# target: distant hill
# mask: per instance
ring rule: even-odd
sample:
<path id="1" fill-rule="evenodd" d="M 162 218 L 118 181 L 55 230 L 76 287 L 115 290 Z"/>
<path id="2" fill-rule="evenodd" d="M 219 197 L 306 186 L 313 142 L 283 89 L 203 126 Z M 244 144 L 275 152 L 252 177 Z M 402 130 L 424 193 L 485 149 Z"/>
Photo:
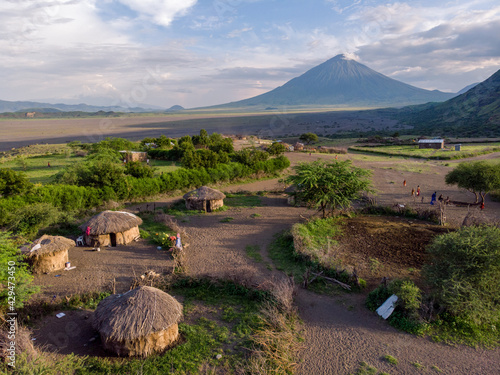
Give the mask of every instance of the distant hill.
<path id="1" fill-rule="evenodd" d="M 435 103 L 419 106 L 414 106 L 402 109 L 399 119 L 403 122 L 414 126 L 416 130 L 422 133 L 434 135 L 467 136 L 471 137 L 480 136 L 488 136 L 497 137 L 500 133 L 500 70 L 486 80 L 464 93 L 443 103 Z"/>
<path id="2" fill-rule="evenodd" d="M 185 109 L 185 108 L 179 105 L 175 105 L 171 107 L 166 110 L 166 112 L 172 112 L 181 111 Z"/>
<path id="3" fill-rule="evenodd" d="M 302 75 L 271 91 L 252 98 L 211 107 L 212 108 L 259 107 L 265 109 L 270 107 L 283 106 L 326 105 L 344 107 L 376 107 L 399 106 L 439 101 L 444 101 L 451 98 L 456 94 L 421 89 L 390 78 L 367 67 L 343 55 L 338 55 L 333 58 L 311 69 Z"/>
<path id="4" fill-rule="evenodd" d="M 151 112 L 152 108 L 144 108 L 140 107 L 128 108 L 117 106 L 96 106 L 88 105 L 83 103 L 74 105 L 70 105 L 61 103 L 54 104 L 28 101 L 8 101 L 0 100 L 0 113 L 9 112 L 18 112 L 23 111 L 27 112 L 32 111 L 49 112 L 50 110 L 68 112 L 75 112 L 79 111 L 84 112 L 96 112 L 100 111 L 111 112 Z"/>
<path id="5" fill-rule="evenodd" d="M 462 94 L 466 92 L 480 83 L 481 82 L 476 82 L 474 83 L 469 85 L 465 87 L 459 91 L 457 92 L 457 96 L 458 95 Z"/>

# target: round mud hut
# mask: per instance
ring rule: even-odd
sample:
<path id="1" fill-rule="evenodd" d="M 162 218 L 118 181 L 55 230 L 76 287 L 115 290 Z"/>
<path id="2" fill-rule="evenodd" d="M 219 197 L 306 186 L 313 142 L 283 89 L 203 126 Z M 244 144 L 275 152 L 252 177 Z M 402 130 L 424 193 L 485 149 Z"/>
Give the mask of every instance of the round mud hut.
<path id="1" fill-rule="evenodd" d="M 100 302 L 92 317 L 92 326 L 99 332 L 104 348 L 115 353 L 119 356 L 140 356 L 145 357 L 153 353 L 162 351 L 174 345 L 179 336 L 178 324 L 182 317 L 182 305 L 174 298 L 168 294 L 156 288 L 147 286 L 143 286 L 122 294 L 111 295 Z"/>
<path id="2" fill-rule="evenodd" d="M 76 245 L 73 240 L 60 236 L 54 236 L 44 235 L 38 239 L 29 247 L 24 250 L 26 258 L 32 269 L 32 272 L 37 274 L 48 273 L 65 268 L 65 263 L 68 262 L 68 250 Z"/>
<path id="3" fill-rule="evenodd" d="M 142 224 L 142 219 L 132 213 L 121 211 L 104 211 L 93 217 L 86 223 L 79 227 L 84 233 L 84 240 L 87 246 L 110 246 L 125 245 L 130 243 L 140 236 L 139 230 L 138 226 Z"/>
<path id="4" fill-rule="evenodd" d="M 221 192 L 217 190 L 205 186 L 199 188 L 190 192 L 186 193 L 183 197 L 186 202 L 186 208 L 189 210 L 199 210 L 207 212 L 211 212 L 223 206 L 224 205 L 223 200 L 226 196 Z"/>

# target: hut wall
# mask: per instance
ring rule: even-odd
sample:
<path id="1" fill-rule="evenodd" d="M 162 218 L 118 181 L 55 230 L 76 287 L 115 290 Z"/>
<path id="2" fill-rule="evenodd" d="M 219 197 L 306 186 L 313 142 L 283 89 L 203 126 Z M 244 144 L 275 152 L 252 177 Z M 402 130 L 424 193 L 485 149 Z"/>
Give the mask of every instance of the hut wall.
<path id="1" fill-rule="evenodd" d="M 115 353 L 119 356 L 141 356 L 145 357 L 155 352 L 161 352 L 169 347 L 173 346 L 179 335 L 178 329 L 178 325 L 174 324 L 165 330 L 155 332 L 143 337 L 132 340 L 117 341 L 117 340 L 108 339 L 101 334 L 101 338 L 104 348 Z"/>
<path id="2" fill-rule="evenodd" d="M 189 210 L 199 210 L 206 211 L 206 201 L 203 200 L 189 199 L 187 200 L 186 201 L 186 208 Z"/>
<path id="3" fill-rule="evenodd" d="M 131 243 L 136 238 L 140 236 L 139 229 L 137 226 L 126 231 L 119 233 L 116 234 L 116 244 L 119 245 L 125 245 Z"/>
<path id="4" fill-rule="evenodd" d="M 210 203 L 211 210 L 213 211 L 223 206 L 223 200 L 211 200 Z"/>
<path id="5" fill-rule="evenodd" d="M 65 268 L 65 263 L 68 262 L 68 249 L 51 253 L 47 253 L 38 255 L 34 254 L 28 257 L 28 261 L 32 267 L 33 273 L 39 274 L 44 273 L 48 273 Z"/>
<path id="6" fill-rule="evenodd" d="M 125 245 L 131 243 L 136 237 L 140 236 L 139 228 L 137 226 L 123 232 L 116 233 L 116 245 Z M 103 235 L 88 235 L 90 236 L 85 235 L 84 239 L 87 246 L 95 247 L 99 244 L 101 247 L 108 246 L 112 246 L 110 234 L 105 234 Z"/>
<path id="7" fill-rule="evenodd" d="M 84 235 L 84 240 L 86 245 L 91 247 L 95 247 L 99 244 L 101 247 L 110 245 L 111 243 L 110 237 L 108 233 L 103 235 Z"/>

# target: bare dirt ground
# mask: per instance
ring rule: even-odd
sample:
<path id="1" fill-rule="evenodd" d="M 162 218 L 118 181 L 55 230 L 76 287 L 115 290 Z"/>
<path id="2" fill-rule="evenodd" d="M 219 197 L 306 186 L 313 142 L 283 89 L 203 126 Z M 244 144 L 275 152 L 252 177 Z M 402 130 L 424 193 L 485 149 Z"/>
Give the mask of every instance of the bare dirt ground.
<path id="1" fill-rule="evenodd" d="M 436 366 L 445 374 L 463 375 L 474 374 L 500 374 L 500 350 L 476 349 L 462 346 L 452 347 L 399 332 L 363 307 L 364 295 L 342 295 L 335 297 L 323 296 L 299 289 L 296 298 L 297 307 L 304 324 L 305 341 L 297 370 L 297 374 L 347 374 L 355 372 L 361 360 L 391 374 L 404 374 L 437 373 L 431 366 Z M 262 198 L 263 206 L 252 208 L 232 208 L 225 212 L 187 217 L 187 221 L 178 223 L 189 233 L 189 246 L 187 250 L 187 273 L 193 276 L 209 275 L 223 277 L 234 275 L 259 283 L 269 279 L 283 277 L 282 273 L 275 270 L 265 251 L 275 235 L 315 213 L 306 209 L 286 206 L 284 196 L 270 195 Z M 411 161 L 350 154 L 338 156 L 341 160 L 349 157 L 355 165 L 372 169 L 374 184 L 378 191 L 377 199 L 379 203 L 391 205 L 396 203 L 428 208 L 430 195 L 434 191 L 460 201 L 471 201 L 472 195 L 444 185 L 444 175 L 454 165 L 446 166 L 441 162 Z M 99 266 L 107 279 L 124 277 L 120 287 L 126 287 L 134 268 L 138 274 L 142 269 L 158 267 L 160 272 L 169 268 L 169 257 L 144 241 L 127 246 L 99 252 L 86 252 L 80 248 L 70 250 L 70 260 L 77 268 L 58 278 L 45 274 L 36 279 L 36 283 L 47 286 L 45 296 L 77 292 L 85 288 L 89 277 Z M 353 240 L 346 244 L 361 257 L 379 257 L 382 263 L 388 262 L 380 276 L 393 269 L 401 270 L 422 265 L 422 246 L 434 233 L 443 230 L 435 226 L 414 221 L 383 218 L 377 224 L 368 218 L 365 222 L 352 221 Z M 75 312 L 65 320 L 49 317 L 35 333 L 38 343 L 50 345 L 64 353 L 73 351 L 81 354 L 94 353 L 91 338 L 95 335 L 85 322 L 86 312 Z M 280 187 L 278 179 L 228 186 L 224 191 L 270 191 Z M 450 228 L 459 226 L 468 210 L 463 207 L 448 207 L 446 214 Z M 477 213 L 486 220 L 499 219 L 500 203 L 487 201 L 485 210 Z M 287 154 L 293 163 L 334 158 L 330 155 Z M 245 250 L 246 246 L 258 246 L 264 258 L 264 262 L 256 262 L 248 257 Z M 410 196 L 411 186 L 422 188 L 424 202 L 416 201 Z M 72 336 L 79 328 L 83 332 L 80 339 L 66 344 L 61 335 Z M 396 357 L 400 363 L 394 368 L 380 358 L 388 354 Z M 158 205 L 170 203 L 174 198 L 158 199 Z M 386 235 L 394 236 L 395 240 L 390 243 L 383 242 Z M 133 205 L 128 208 L 135 213 L 144 205 Z M 426 367 L 418 369 L 411 363 L 418 363 Z M 231 222 L 220 222 L 227 217 L 233 217 Z M 47 341 L 49 331 L 55 339 Z M 399 254 L 395 259 L 390 259 L 394 253 Z M 499 157 L 493 154 L 482 158 Z M 407 180 L 407 187 L 403 186 L 402 181 Z"/>

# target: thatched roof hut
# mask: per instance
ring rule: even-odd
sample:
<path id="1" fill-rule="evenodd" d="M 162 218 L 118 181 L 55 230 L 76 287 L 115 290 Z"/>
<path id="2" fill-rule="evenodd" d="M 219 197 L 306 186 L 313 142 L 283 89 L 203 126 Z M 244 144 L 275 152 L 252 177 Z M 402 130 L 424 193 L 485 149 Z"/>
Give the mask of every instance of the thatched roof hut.
<path id="1" fill-rule="evenodd" d="M 33 273 L 46 273 L 66 268 L 64 263 L 68 262 L 68 249 L 75 246 L 75 242 L 73 240 L 60 236 L 54 236 L 44 235 L 33 242 L 34 243 L 25 250 L 27 262 L 31 265 Z"/>
<path id="2" fill-rule="evenodd" d="M 200 188 L 187 193 L 183 197 L 186 202 L 187 209 L 192 210 L 201 210 L 207 212 L 211 212 L 223 206 L 223 199 L 227 197 L 221 192 L 217 190 L 204 186 L 200 187 Z"/>
<path id="3" fill-rule="evenodd" d="M 85 233 L 84 237 L 85 243 L 89 246 L 109 246 L 126 245 L 140 236 L 138 226 L 142 224 L 142 219 L 131 213 L 123 211 L 104 211 L 93 217 L 86 223 L 78 227 Z"/>
<path id="4" fill-rule="evenodd" d="M 93 315 L 92 325 L 99 333 L 105 349 L 115 352 L 118 356 L 147 356 L 155 352 L 160 352 L 173 345 L 178 337 L 178 324 L 182 317 L 182 305 L 174 298 L 168 294 L 156 288 L 147 286 L 142 286 L 120 295 L 119 294 L 111 295 L 100 302 Z"/>

